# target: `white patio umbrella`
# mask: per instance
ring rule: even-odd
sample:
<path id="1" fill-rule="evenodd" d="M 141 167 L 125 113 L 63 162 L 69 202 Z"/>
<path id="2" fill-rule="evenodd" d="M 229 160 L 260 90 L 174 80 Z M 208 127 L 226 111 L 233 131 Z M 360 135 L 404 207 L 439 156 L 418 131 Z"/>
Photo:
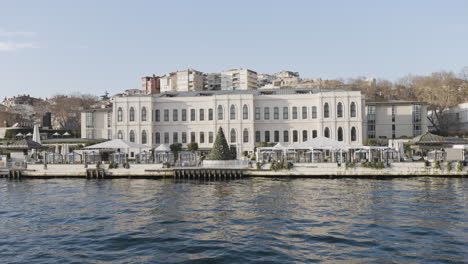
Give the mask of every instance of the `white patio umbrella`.
<path id="1" fill-rule="evenodd" d="M 17 134 L 15 135 L 18 137 L 25 136 L 20 132 Z"/>
<path id="2" fill-rule="evenodd" d="M 37 124 L 34 125 L 32 140 L 40 144 L 41 144 L 41 141 L 39 129 Z"/>
<path id="3" fill-rule="evenodd" d="M 62 135 L 65 136 L 71 136 L 71 134 L 67 132 L 66 132 Z"/>

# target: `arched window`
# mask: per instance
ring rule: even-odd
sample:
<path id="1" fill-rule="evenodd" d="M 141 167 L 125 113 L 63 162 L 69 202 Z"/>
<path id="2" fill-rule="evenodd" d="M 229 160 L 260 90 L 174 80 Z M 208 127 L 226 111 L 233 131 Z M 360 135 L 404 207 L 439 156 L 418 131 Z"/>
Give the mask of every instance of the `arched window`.
<path id="1" fill-rule="evenodd" d="M 243 118 L 244 120 L 248 120 L 249 116 L 248 110 L 248 106 L 245 104 L 243 107 Z"/>
<path id="2" fill-rule="evenodd" d="M 129 116 L 130 114 L 129 119 L 131 121 L 135 121 L 135 111 L 133 107 L 130 108 Z"/>
<path id="3" fill-rule="evenodd" d="M 248 129 L 244 129 L 243 134 L 243 143 L 248 143 L 249 141 L 249 136 Z"/>
<path id="4" fill-rule="evenodd" d="M 352 102 L 350 106 L 350 116 L 352 117 L 356 117 L 356 103 L 354 102 Z"/>
<path id="5" fill-rule="evenodd" d="M 118 122 L 122 122 L 123 120 L 123 112 L 122 108 L 119 107 L 117 113 L 117 118 Z"/>
<path id="6" fill-rule="evenodd" d="M 351 129 L 351 141 L 355 141 L 357 140 L 357 136 L 356 129 L 357 128 L 353 127 Z"/>
<path id="7" fill-rule="evenodd" d="M 235 129 L 231 129 L 230 136 L 230 142 L 232 143 L 236 143 L 236 133 Z"/>
<path id="8" fill-rule="evenodd" d="M 337 116 L 338 118 L 342 118 L 343 116 L 343 105 L 340 101 L 337 106 Z"/>
<path id="9" fill-rule="evenodd" d="M 337 137 L 338 141 L 343 141 L 343 131 L 342 127 L 339 127 L 337 133 Z"/>
<path id="10" fill-rule="evenodd" d="M 141 111 L 141 121 L 147 121 L 147 112 L 146 107 L 143 107 Z"/>
<path id="11" fill-rule="evenodd" d="M 324 136 L 328 138 L 330 138 L 330 131 L 328 127 L 325 127 L 324 132 Z"/>
<path id="12" fill-rule="evenodd" d="M 235 105 L 231 105 L 230 110 L 230 120 L 235 120 L 236 118 L 236 112 Z"/>
<path id="13" fill-rule="evenodd" d="M 223 120 L 223 107 L 220 105 L 219 105 L 217 110 L 218 114 L 218 120 Z"/>
<path id="14" fill-rule="evenodd" d="M 119 130 L 117 135 L 117 139 L 123 139 L 123 132 Z"/>
<path id="15" fill-rule="evenodd" d="M 135 133 L 132 129 L 130 132 L 129 141 L 134 143 L 135 141 Z"/>
<path id="16" fill-rule="evenodd" d="M 141 144 L 147 144 L 147 134 L 145 130 L 142 131 L 141 140 Z"/>
<path id="17" fill-rule="evenodd" d="M 324 118 L 329 118 L 330 114 L 329 108 L 329 104 L 327 103 L 325 103 L 324 106 Z"/>

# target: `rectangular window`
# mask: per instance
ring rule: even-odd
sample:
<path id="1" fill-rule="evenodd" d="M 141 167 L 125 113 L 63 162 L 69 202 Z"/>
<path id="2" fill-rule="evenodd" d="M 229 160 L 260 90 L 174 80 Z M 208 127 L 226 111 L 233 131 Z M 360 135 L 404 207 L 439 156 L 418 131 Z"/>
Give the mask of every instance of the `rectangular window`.
<path id="1" fill-rule="evenodd" d="M 86 115 L 86 127 L 89 128 L 93 128 L 93 113 L 91 112 L 87 112 Z"/>
<path id="2" fill-rule="evenodd" d="M 107 139 L 112 139 L 112 130 L 109 129 L 108 132 Z"/>
<path id="3" fill-rule="evenodd" d="M 302 137 L 303 137 L 302 141 L 304 142 L 308 140 L 308 131 L 307 130 L 303 130 Z"/>
<path id="4" fill-rule="evenodd" d="M 257 143 L 261 142 L 261 132 L 259 131 L 255 131 L 255 142 Z"/>
<path id="5" fill-rule="evenodd" d="M 169 132 L 165 132 L 164 135 L 164 144 L 169 144 Z"/>
<path id="6" fill-rule="evenodd" d="M 392 105 L 392 122 L 395 122 L 396 120 L 396 106 L 394 105 Z"/>
<path id="7" fill-rule="evenodd" d="M 275 144 L 277 142 L 279 142 L 280 134 L 279 136 L 279 132 L 280 131 L 276 130 L 274 132 L 274 140 Z"/>
<path id="8" fill-rule="evenodd" d="M 170 110 L 166 109 L 164 111 L 164 121 L 167 122 L 169 121 L 169 111 Z"/>
<path id="9" fill-rule="evenodd" d="M 284 130 L 283 133 L 283 140 L 285 143 L 289 142 L 289 132 L 288 130 Z"/>
<path id="10" fill-rule="evenodd" d="M 314 106 L 312 108 L 312 119 L 316 119 L 317 117 L 317 108 L 318 107 Z"/>
<path id="11" fill-rule="evenodd" d="M 181 120 L 183 121 L 187 121 L 187 110 L 186 109 L 182 109 L 182 115 Z"/>
<path id="12" fill-rule="evenodd" d="M 200 138 L 199 141 L 202 145 L 205 141 L 205 137 L 204 132 L 200 132 L 199 134 Z"/>
<path id="13" fill-rule="evenodd" d="M 193 121 L 195 121 L 196 116 L 196 112 L 195 109 L 191 109 L 190 112 L 190 116 L 191 116 L 190 120 Z"/>
<path id="14" fill-rule="evenodd" d="M 158 109 L 156 110 L 155 111 L 155 120 L 156 122 L 160 122 L 160 110 Z"/>
<path id="15" fill-rule="evenodd" d="M 209 111 L 209 118 L 207 118 L 211 121 L 212 121 L 214 117 L 214 113 L 212 108 L 210 108 Z"/>
<path id="16" fill-rule="evenodd" d="M 278 107 L 274 107 L 274 119 L 277 120 L 279 119 L 279 108 Z"/>
<path id="17" fill-rule="evenodd" d="M 292 119 L 298 119 L 297 107 L 293 107 L 292 110 Z"/>
<path id="18" fill-rule="evenodd" d="M 191 138 L 190 139 L 191 141 L 189 142 L 196 142 L 196 132 L 191 132 L 190 136 Z"/>
<path id="19" fill-rule="evenodd" d="M 204 111 L 204 109 L 200 109 L 199 112 L 199 121 L 204 121 L 205 116 Z"/>
<path id="20" fill-rule="evenodd" d="M 209 132 L 209 143 L 213 143 L 214 139 L 214 133 L 213 132 Z"/>
<path id="21" fill-rule="evenodd" d="M 183 144 L 187 143 L 187 133 L 186 132 L 182 132 L 182 142 Z"/>
<path id="22" fill-rule="evenodd" d="M 161 142 L 160 134 L 161 133 L 157 132 L 155 134 L 155 144 L 160 144 Z"/>
<path id="23" fill-rule="evenodd" d="M 256 107 L 255 110 L 255 120 L 260 120 L 260 107 Z"/>
<path id="24" fill-rule="evenodd" d="M 318 133 L 317 134 L 317 130 L 313 130 L 312 133 L 312 138 L 316 138 Z"/>
<path id="25" fill-rule="evenodd" d="M 265 142 L 268 142 L 266 143 L 270 142 L 270 131 L 265 131 Z"/>
<path id="26" fill-rule="evenodd" d="M 264 107 L 264 120 L 269 120 L 270 118 L 270 113 L 269 109 L 270 111 L 269 107 Z"/>
<path id="27" fill-rule="evenodd" d="M 107 115 L 107 127 L 110 128 L 112 123 L 112 114 L 110 111 Z"/>
<path id="28" fill-rule="evenodd" d="M 298 131 L 297 130 L 293 130 L 293 142 L 298 142 Z"/>
<path id="29" fill-rule="evenodd" d="M 178 132 L 173 132 L 173 143 L 177 143 L 178 141 Z"/>
<path id="30" fill-rule="evenodd" d="M 302 119 L 307 119 L 307 107 L 303 106 L 302 109 Z"/>
<path id="31" fill-rule="evenodd" d="M 289 111 L 288 107 L 283 107 L 283 118 L 284 120 L 288 120 L 289 116 L 289 112 L 288 109 Z"/>
<path id="32" fill-rule="evenodd" d="M 173 111 L 173 121 L 178 121 L 178 111 L 179 110 L 175 109 Z"/>

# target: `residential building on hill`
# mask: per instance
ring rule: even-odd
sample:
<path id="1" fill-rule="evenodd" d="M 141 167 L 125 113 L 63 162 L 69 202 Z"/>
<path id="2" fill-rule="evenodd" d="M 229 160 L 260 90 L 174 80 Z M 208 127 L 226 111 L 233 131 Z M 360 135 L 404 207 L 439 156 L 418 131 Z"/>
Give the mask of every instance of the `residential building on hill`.
<path id="1" fill-rule="evenodd" d="M 205 82 L 206 76 L 201 72 L 191 69 L 187 69 L 189 70 L 179 71 L 167 74 L 164 76 L 160 77 L 160 92 L 174 92 L 195 91 L 199 91 L 204 90 L 205 86 Z"/>

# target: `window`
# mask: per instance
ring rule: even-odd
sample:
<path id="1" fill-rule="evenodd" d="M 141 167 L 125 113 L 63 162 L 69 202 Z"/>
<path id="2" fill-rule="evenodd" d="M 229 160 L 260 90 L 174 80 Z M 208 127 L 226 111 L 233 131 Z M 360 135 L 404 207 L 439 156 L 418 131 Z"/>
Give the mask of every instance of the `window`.
<path id="1" fill-rule="evenodd" d="M 141 139 L 141 144 L 147 144 L 147 133 L 144 129 L 142 132 Z"/>
<path id="2" fill-rule="evenodd" d="M 209 132 L 209 143 L 213 143 L 214 137 L 214 133 L 213 132 Z"/>
<path id="3" fill-rule="evenodd" d="M 135 121 L 135 111 L 133 107 L 130 108 L 129 117 L 129 121 Z"/>
<path id="4" fill-rule="evenodd" d="M 293 142 L 298 142 L 298 131 L 297 130 L 293 130 Z"/>
<path id="5" fill-rule="evenodd" d="M 170 143 L 169 140 L 169 132 L 164 132 L 164 144 L 169 144 Z"/>
<path id="6" fill-rule="evenodd" d="M 339 141 L 343 141 L 343 131 L 342 127 L 339 127 L 337 133 L 338 142 Z"/>
<path id="7" fill-rule="evenodd" d="M 255 109 L 255 120 L 260 120 L 260 109 L 261 108 L 257 107 Z"/>
<path id="8" fill-rule="evenodd" d="M 330 138 L 330 131 L 328 127 L 327 126 L 324 130 L 324 136 L 328 138 Z"/>
<path id="9" fill-rule="evenodd" d="M 274 118 L 275 120 L 279 120 L 279 107 L 274 107 Z"/>
<path id="10" fill-rule="evenodd" d="M 318 134 L 317 131 L 318 130 L 313 130 L 312 133 L 312 138 L 316 138 Z"/>
<path id="11" fill-rule="evenodd" d="M 146 107 L 143 107 L 141 111 L 141 120 L 142 122 L 147 121 L 147 112 Z"/>
<path id="12" fill-rule="evenodd" d="M 187 133 L 186 132 L 182 132 L 182 142 L 183 144 L 187 143 Z"/>
<path id="13" fill-rule="evenodd" d="M 392 122 L 395 122 L 396 120 L 396 106 L 394 105 L 392 105 Z"/>
<path id="14" fill-rule="evenodd" d="M 212 116 L 214 116 L 213 111 L 212 107 L 211 109 L 210 107 L 208 114 L 209 112 L 209 117 L 207 118 L 211 121 L 212 121 L 214 117 Z"/>
<path id="15" fill-rule="evenodd" d="M 112 123 L 112 114 L 110 111 L 107 115 L 107 127 L 110 128 Z"/>
<path id="16" fill-rule="evenodd" d="M 293 107 L 292 110 L 292 119 L 294 120 L 298 119 L 297 107 Z"/>
<path id="17" fill-rule="evenodd" d="M 230 120 L 235 120 L 236 118 L 236 110 L 234 105 L 231 105 L 230 110 Z"/>
<path id="18" fill-rule="evenodd" d="M 205 142 L 205 136 L 204 132 L 200 132 L 199 135 L 200 138 L 199 141 L 201 144 Z"/>
<path id="19" fill-rule="evenodd" d="M 166 109 L 164 111 L 164 121 L 167 122 L 169 121 L 169 111 L 170 110 Z"/>
<path id="20" fill-rule="evenodd" d="M 302 141 L 304 142 L 308 140 L 308 131 L 307 130 L 303 130 L 302 133 Z"/>
<path id="21" fill-rule="evenodd" d="M 270 131 L 265 131 L 265 142 L 270 142 Z"/>
<path id="22" fill-rule="evenodd" d="M 219 105 L 217 110 L 218 112 L 218 120 L 223 120 L 223 107 L 220 105 Z"/>
<path id="23" fill-rule="evenodd" d="M 173 132 L 173 143 L 177 143 L 179 141 L 178 138 L 178 132 Z"/>
<path id="24" fill-rule="evenodd" d="M 117 120 L 118 122 L 122 122 L 123 120 L 123 113 L 122 108 L 119 108 L 117 114 Z"/>
<path id="25" fill-rule="evenodd" d="M 94 139 L 94 135 L 93 130 L 90 130 L 86 132 L 86 138 L 89 139 Z"/>
<path id="26" fill-rule="evenodd" d="M 191 132 L 190 135 L 190 142 L 196 142 L 196 132 Z"/>
<path id="27" fill-rule="evenodd" d="M 108 129 L 107 134 L 107 139 L 112 139 L 112 130 L 110 129 Z"/>
<path id="28" fill-rule="evenodd" d="M 337 105 L 337 116 L 338 118 L 342 118 L 343 116 L 343 105 L 340 101 Z"/>
<path id="29" fill-rule="evenodd" d="M 264 107 L 264 120 L 269 120 L 270 118 L 270 114 L 269 107 Z"/>
<path id="30" fill-rule="evenodd" d="M 289 116 L 289 114 L 288 107 L 283 107 L 283 120 L 288 120 Z"/>
<path id="31" fill-rule="evenodd" d="M 157 132 L 155 134 L 155 142 L 156 144 L 160 144 L 161 143 L 160 134 L 161 133 Z"/>
<path id="32" fill-rule="evenodd" d="M 249 116 L 248 111 L 248 106 L 245 104 L 243 107 L 243 120 L 248 120 L 249 117 L 247 116 Z"/>
<path id="33" fill-rule="evenodd" d="M 247 129 L 244 129 L 243 134 L 243 143 L 248 143 L 249 141 L 249 134 Z"/>
<path id="34" fill-rule="evenodd" d="M 196 117 L 196 110 L 195 109 L 191 109 L 190 112 L 190 121 L 195 121 Z"/>
<path id="35" fill-rule="evenodd" d="M 318 107 L 314 106 L 312 108 L 312 119 L 316 119 L 317 117 L 317 108 Z"/>
<path id="36" fill-rule="evenodd" d="M 396 125 L 394 124 L 392 124 L 392 138 L 395 139 L 396 137 Z"/>
<path id="37" fill-rule="evenodd" d="M 350 109 L 350 116 L 352 117 L 356 117 L 356 104 L 355 102 L 351 102 Z"/>
<path id="38" fill-rule="evenodd" d="M 186 109 L 182 109 L 182 115 L 181 120 L 183 121 L 187 121 L 187 110 Z"/>
<path id="39" fill-rule="evenodd" d="M 289 132 L 288 130 L 284 130 L 283 133 L 283 140 L 285 143 L 289 142 Z"/>
<path id="40" fill-rule="evenodd" d="M 156 122 L 160 122 L 160 110 L 158 109 L 156 110 L 155 111 L 155 118 Z"/>
<path id="41" fill-rule="evenodd" d="M 255 131 L 255 141 L 256 143 L 261 142 L 261 132 L 259 131 Z"/>
<path id="42" fill-rule="evenodd" d="M 351 141 L 355 141 L 357 140 L 357 136 L 356 129 L 357 128 L 353 127 L 351 129 Z"/>
<path id="43" fill-rule="evenodd" d="M 275 130 L 274 133 L 274 142 L 276 142 L 274 143 L 279 142 L 280 134 L 278 130 Z"/>
<path id="44" fill-rule="evenodd" d="M 235 129 L 231 129 L 230 136 L 230 142 L 232 143 L 236 143 L 236 133 Z"/>
<path id="45" fill-rule="evenodd" d="M 86 128 L 93 128 L 93 113 L 91 112 L 87 112 L 86 115 Z"/>
<path id="46" fill-rule="evenodd" d="M 119 130 L 117 136 L 118 139 L 123 139 L 123 132 Z"/>
<path id="47" fill-rule="evenodd" d="M 177 109 L 174 109 L 172 110 L 173 114 L 173 121 L 178 121 L 178 110 Z"/>
<path id="48" fill-rule="evenodd" d="M 324 106 L 324 118 L 329 118 L 330 114 L 329 108 L 329 104 L 327 103 L 325 103 Z"/>
<path id="49" fill-rule="evenodd" d="M 130 132 L 129 141 L 134 143 L 135 141 L 135 133 L 132 129 Z"/>
<path id="50" fill-rule="evenodd" d="M 302 119 L 307 119 L 307 107 L 303 106 L 302 109 Z"/>
<path id="51" fill-rule="evenodd" d="M 205 118 L 204 109 L 200 109 L 199 112 L 199 121 L 204 121 Z"/>

